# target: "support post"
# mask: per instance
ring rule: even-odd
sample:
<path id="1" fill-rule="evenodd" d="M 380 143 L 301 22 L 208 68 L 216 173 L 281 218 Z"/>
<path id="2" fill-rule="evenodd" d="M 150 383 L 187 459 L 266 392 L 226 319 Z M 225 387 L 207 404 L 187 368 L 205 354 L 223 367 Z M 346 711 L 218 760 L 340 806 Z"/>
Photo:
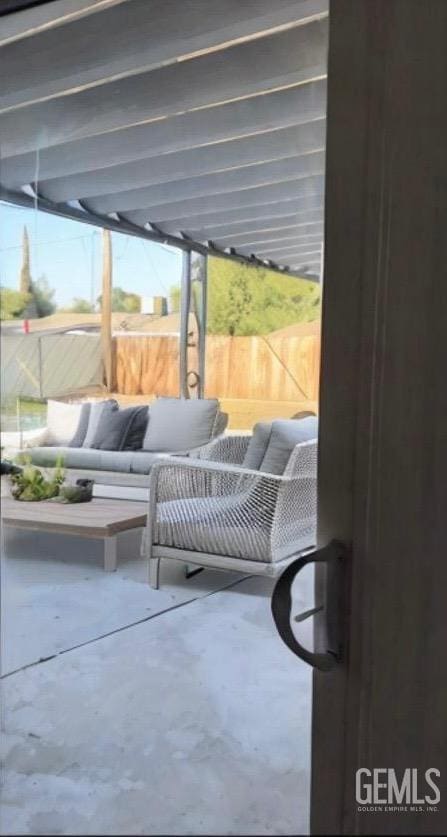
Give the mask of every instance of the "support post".
<path id="1" fill-rule="evenodd" d="M 110 392 L 113 386 L 113 356 L 111 319 L 112 271 L 112 254 L 111 231 L 104 229 L 103 232 L 102 287 L 101 312 L 101 348 L 106 388 Z"/>
<path id="2" fill-rule="evenodd" d="M 196 283 L 195 287 L 197 291 L 194 296 L 195 300 L 195 311 L 197 323 L 198 335 L 198 397 L 203 399 L 205 392 L 206 356 L 206 336 L 207 314 L 207 275 L 208 259 L 207 255 L 196 254 L 196 271 L 194 277 Z"/>
<path id="3" fill-rule="evenodd" d="M 191 252 L 184 250 L 183 255 L 182 275 L 181 284 L 180 317 L 180 345 L 179 349 L 180 379 L 180 397 L 189 398 L 188 379 L 188 340 L 189 318 L 191 295 Z"/>

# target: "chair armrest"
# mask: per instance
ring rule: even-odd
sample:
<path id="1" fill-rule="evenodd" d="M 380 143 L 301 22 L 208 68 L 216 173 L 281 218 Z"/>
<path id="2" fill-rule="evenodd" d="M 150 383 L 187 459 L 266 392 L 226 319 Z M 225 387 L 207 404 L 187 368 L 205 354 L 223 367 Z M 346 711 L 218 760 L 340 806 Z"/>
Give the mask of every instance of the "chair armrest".
<path id="1" fill-rule="evenodd" d="M 245 468 L 241 465 L 218 461 L 213 461 L 193 459 L 186 457 L 176 456 L 175 459 L 168 458 L 158 461 L 152 466 L 151 473 L 151 478 L 155 473 L 164 470 L 180 468 L 184 470 L 224 474 L 239 476 L 243 475 L 264 478 L 277 482 L 291 481 L 295 477 L 271 474 L 257 470 Z"/>
<path id="2" fill-rule="evenodd" d="M 229 496 L 253 489 L 255 486 L 268 492 L 270 488 L 290 479 L 286 477 L 268 474 L 223 462 L 213 462 L 187 458 L 175 457 L 175 459 L 161 460 L 153 465 L 150 477 L 149 490 L 154 502 L 160 502 L 197 497 L 218 496 Z"/>

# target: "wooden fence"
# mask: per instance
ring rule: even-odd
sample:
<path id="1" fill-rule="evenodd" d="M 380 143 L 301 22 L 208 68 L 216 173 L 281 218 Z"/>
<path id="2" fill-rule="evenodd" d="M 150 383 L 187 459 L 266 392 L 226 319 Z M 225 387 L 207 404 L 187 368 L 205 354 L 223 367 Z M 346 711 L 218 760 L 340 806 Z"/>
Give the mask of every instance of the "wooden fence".
<path id="1" fill-rule="evenodd" d="M 297 336 L 277 335 L 246 337 L 234 337 L 222 335 L 208 335 L 206 343 L 206 395 L 223 399 L 253 399 L 265 401 L 288 401 L 300 404 L 316 403 L 318 396 L 320 353 L 320 336 L 316 333 Z M 116 390 L 124 395 L 179 395 L 178 361 L 178 339 L 174 336 L 135 336 L 128 335 L 114 337 Z"/>
<path id="2" fill-rule="evenodd" d="M 176 336 L 126 336 L 114 336 L 114 361 L 116 388 L 118 393 L 129 395 L 156 395 L 179 396 L 179 342 Z"/>

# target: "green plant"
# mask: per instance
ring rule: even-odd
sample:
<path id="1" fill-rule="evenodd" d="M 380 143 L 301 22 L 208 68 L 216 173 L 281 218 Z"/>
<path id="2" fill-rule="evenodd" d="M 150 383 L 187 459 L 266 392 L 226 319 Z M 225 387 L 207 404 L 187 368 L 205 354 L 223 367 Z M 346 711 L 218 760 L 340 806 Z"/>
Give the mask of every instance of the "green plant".
<path id="1" fill-rule="evenodd" d="M 65 478 L 65 473 L 63 467 L 63 461 L 62 457 L 58 457 L 56 461 L 56 466 L 51 476 L 48 480 L 42 471 L 38 468 L 32 465 L 31 458 L 28 454 L 20 454 L 16 459 L 17 464 L 21 466 L 20 472 L 15 474 L 11 474 L 10 481 L 12 488 L 11 492 L 13 497 L 18 500 L 25 501 L 37 501 L 50 499 L 59 495 L 60 490 Z"/>
<path id="2" fill-rule="evenodd" d="M 48 281 L 44 274 L 34 282 L 32 282 L 31 290 L 36 304 L 38 316 L 43 317 L 48 316 L 54 313 L 56 309 L 56 305 L 54 299 L 55 291 L 50 288 Z"/>
<path id="3" fill-rule="evenodd" d="M 25 294 L 13 289 L 1 287 L 0 290 L 0 320 L 9 320 L 21 317 L 27 305 L 31 298 L 31 294 Z"/>
<path id="4" fill-rule="evenodd" d="M 91 302 L 86 299 L 78 297 L 74 297 L 70 306 L 63 308 L 59 308 L 58 311 L 62 313 L 70 313 L 89 314 L 94 313 L 94 306 Z"/>
<path id="5" fill-rule="evenodd" d="M 216 258 L 210 258 L 208 268 L 208 334 L 225 334 L 243 336 L 267 334 L 298 322 L 309 322 L 319 319 L 321 290 L 319 285 L 307 279 L 279 274 L 265 268 L 248 266 Z"/>
<path id="6" fill-rule="evenodd" d="M 141 311 L 141 297 L 135 293 L 127 292 L 118 286 L 112 288 L 111 306 L 113 312 L 138 313 Z M 102 304 L 102 296 L 98 296 L 97 302 L 100 309 Z"/>

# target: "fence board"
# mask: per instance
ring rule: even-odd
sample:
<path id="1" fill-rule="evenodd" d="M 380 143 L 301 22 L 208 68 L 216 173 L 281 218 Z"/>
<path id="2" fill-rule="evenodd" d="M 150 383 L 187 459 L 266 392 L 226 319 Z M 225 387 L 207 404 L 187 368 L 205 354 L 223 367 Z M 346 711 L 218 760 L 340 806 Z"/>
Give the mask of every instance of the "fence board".
<path id="1" fill-rule="evenodd" d="M 177 396 L 179 391 L 179 342 L 177 337 L 167 336 L 134 337 L 125 335 L 114 338 L 115 348 L 115 375 L 118 392 L 129 395 L 145 394 L 153 395 L 159 394 Z"/>
<path id="2" fill-rule="evenodd" d="M 255 399 L 299 402 L 316 401 L 318 396 L 320 348 L 320 339 L 317 334 L 298 336 L 272 336 L 234 337 L 223 335 L 208 335 L 206 341 L 206 396 L 234 399 Z M 134 337 L 128 335 L 114 338 L 116 347 L 116 379 L 118 392 L 127 395 L 152 395 L 159 394 L 177 396 L 179 391 L 178 362 L 178 340 L 174 337 L 162 336 Z"/>

